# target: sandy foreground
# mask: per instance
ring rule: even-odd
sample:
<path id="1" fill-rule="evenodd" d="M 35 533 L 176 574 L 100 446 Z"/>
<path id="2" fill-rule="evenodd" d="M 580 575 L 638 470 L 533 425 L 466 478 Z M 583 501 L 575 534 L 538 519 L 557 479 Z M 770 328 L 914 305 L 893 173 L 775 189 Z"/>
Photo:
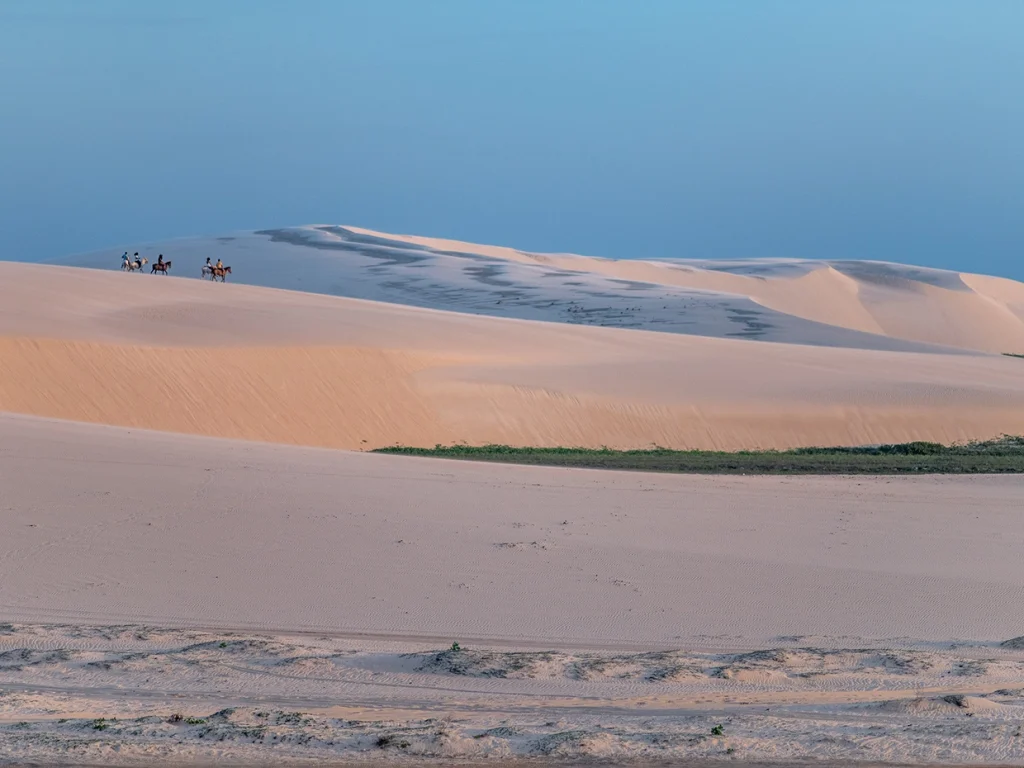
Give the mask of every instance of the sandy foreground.
<path id="1" fill-rule="evenodd" d="M 459 442 L 516 444 L 737 449 L 932 440 L 946 442 L 1024 433 L 1024 361 L 980 352 L 889 351 L 709 337 L 497 318 L 247 286 L 69 268 L 0 263 L 0 411 L 221 437 L 350 449 Z"/>
<path id="2" fill-rule="evenodd" d="M 0 417 L 0 487 L 4 488 L 0 567 L 0 754 L 12 760 L 107 762 L 299 759 L 553 758 L 789 760 L 797 758 L 1012 764 L 1024 759 L 1024 649 L 1001 643 L 1023 634 L 1024 574 L 1019 558 L 1024 536 L 1019 510 L 1024 481 L 1015 477 L 875 478 L 692 477 L 472 464 L 190 437 L 9 415 Z"/>

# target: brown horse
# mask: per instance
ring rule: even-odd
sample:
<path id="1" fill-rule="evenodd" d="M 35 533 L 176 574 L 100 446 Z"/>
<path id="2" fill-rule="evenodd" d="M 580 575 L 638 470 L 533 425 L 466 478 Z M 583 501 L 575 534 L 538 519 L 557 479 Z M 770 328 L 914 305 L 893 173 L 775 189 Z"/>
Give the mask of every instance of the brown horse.
<path id="1" fill-rule="evenodd" d="M 212 278 L 215 281 L 219 277 L 222 282 L 226 282 L 226 275 L 231 273 L 231 267 L 229 266 L 217 267 L 215 266 L 211 268 Z"/>
<path id="2" fill-rule="evenodd" d="M 172 262 L 169 260 L 162 262 L 154 262 L 151 267 L 151 274 L 159 272 L 165 275 L 167 274 L 171 266 Z"/>

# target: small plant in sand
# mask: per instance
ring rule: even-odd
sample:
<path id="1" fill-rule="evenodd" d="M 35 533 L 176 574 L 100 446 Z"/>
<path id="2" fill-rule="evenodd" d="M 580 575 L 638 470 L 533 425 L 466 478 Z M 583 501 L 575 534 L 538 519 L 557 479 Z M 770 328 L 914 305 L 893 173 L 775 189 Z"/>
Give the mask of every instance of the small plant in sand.
<path id="1" fill-rule="evenodd" d="M 460 652 L 462 649 L 459 643 L 457 641 L 452 643 L 452 645 L 450 649 L 451 652 Z"/>
<path id="2" fill-rule="evenodd" d="M 397 737 L 392 734 L 385 734 L 378 737 L 376 741 L 376 746 L 381 749 L 386 749 L 393 746 L 403 750 L 407 748 L 411 745 L 407 740 L 395 738 Z"/>
<path id="3" fill-rule="evenodd" d="M 101 731 L 105 730 L 109 727 L 109 723 L 103 718 L 99 718 L 93 721 L 92 726 L 93 730 Z"/>
<path id="4" fill-rule="evenodd" d="M 716 736 L 720 736 L 724 735 L 724 727 L 722 724 L 718 724 L 711 729 L 711 735 Z"/>

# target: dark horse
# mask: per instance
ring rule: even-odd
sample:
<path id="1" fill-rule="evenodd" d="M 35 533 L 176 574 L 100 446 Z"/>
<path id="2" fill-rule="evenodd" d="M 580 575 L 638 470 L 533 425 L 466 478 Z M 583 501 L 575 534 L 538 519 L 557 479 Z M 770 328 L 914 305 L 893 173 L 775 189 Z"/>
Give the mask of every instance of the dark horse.
<path id="1" fill-rule="evenodd" d="M 231 273 L 231 266 L 215 267 L 211 267 L 212 279 L 215 280 L 219 277 L 222 282 L 226 282 L 226 275 Z"/>
<path id="2" fill-rule="evenodd" d="M 160 272 L 166 275 L 171 267 L 172 262 L 170 260 L 161 262 L 160 261 L 152 263 L 151 270 L 151 274 L 158 272 Z"/>

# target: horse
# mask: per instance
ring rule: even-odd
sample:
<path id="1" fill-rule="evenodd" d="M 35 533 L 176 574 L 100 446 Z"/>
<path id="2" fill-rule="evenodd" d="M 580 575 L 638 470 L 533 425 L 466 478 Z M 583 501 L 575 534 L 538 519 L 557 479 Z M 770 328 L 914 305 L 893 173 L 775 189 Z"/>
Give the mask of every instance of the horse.
<path id="1" fill-rule="evenodd" d="M 217 277 L 220 277 L 221 282 L 226 282 L 226 275 L 231 273 L 231 267 L 229 266 L 217 267 L 215 266 L 211 268 L 212 278 L 215 281 Z"/>
<path id="2" fill-rule="evenodd" d="M 144 265 L 148 263 L 149 259 L 144 257 L 133 261 L 128 261 L 122 268 L 130 272 L 141 271 Z"/>
<path id="3" fill-rule="evenodd" d="M 208 277 L 213 278 L 213 272 L 214 266 L 211 264 L 203 264 L 201 272 L 201 278 L 204 279 Z"/>
<path id="4" fill-rule="evenodd" d="M 151 274 L 158 272 L 162 273 L 165 275 L 167 274 L 171 266 L 172 262 L 169 260 L 162 262 L 156 262 L 152 264 L 151 269 Z"/>

